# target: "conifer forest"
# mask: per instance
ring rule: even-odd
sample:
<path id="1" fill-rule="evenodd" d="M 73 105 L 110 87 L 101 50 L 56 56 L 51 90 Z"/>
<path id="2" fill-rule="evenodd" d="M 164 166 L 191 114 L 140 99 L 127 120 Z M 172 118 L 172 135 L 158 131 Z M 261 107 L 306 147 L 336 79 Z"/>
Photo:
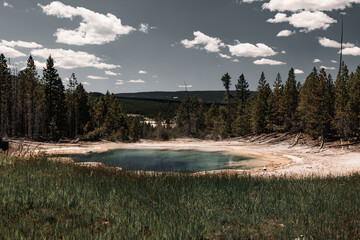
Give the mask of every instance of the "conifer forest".
<path id="1" fill-rule="evenodd" d="M 220 139 L 257 134 L 279 132 L 305 133 L 314 138 L 329 139 L 339 139 L 360 138 L 360 66 L 352 73 L 343 62 L 335 79 L 323 69 L 313 69 L 303 84 L 296 80 L 293 67 L 285 78 L 278 74 L 272 87 L 268 82 L 263 71 L 260 75 L 256 92 L 252 94 L 245 76 L 242 74 L 235 80 L 226 72 L 218 82 L 224 86 L 225 92 L 223 102 L 219 104 L 206 105 L 199 97 L 187 95 L 178 107 L 176 117 L 166 121 L 158 116 L 156 128 L 145 122 L 141 116 L 127 116 L 114 94 L 107 93 L 99 97 L 86 92 L 82 84 L 78 82 L 76 76 L 72 74 L 66 87 L 58 73 L 51 55 L 47 60 L 46 66 L 42 71 L 36 68 L 33 57 L 29 56 L 26 68 L 18 72 L 11 72 L 5 56 L 0 54 L 0 136 L 10 138 L 24 138 L 33 140 L 56 141 L 63 139 L 72 139 L 93 140 L 106 139 L 114 141 L 136 141 L 142 138 L 156 138 L 165 140 L 174 137 L 188 136 L 211 139 Z M 235 95 L 231 89 L 235 85 Z"/>

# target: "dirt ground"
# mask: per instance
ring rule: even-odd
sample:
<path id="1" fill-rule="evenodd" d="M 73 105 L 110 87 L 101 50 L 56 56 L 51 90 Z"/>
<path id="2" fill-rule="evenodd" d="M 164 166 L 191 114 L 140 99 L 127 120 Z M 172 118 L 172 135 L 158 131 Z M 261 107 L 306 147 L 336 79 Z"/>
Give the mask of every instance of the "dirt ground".
<path id="1" fill-rule="evenodd" d="M 325 143 L 322 148 L 318 140 L 312 140 L 304 137 L 284 134 L 280 135 L 269 134 L 271 135 L 252 136 L 245 138 L 239 138 L 220 141 L 216 141 L 192 139 L 179 139 L 167 141 L 157 141 L 143 140 L 137 143 L 117 143 L 104 141 L 96 142 L 60 143 L 45 143 L 26 141 L 12 140 L 11 144 L 14 154 L 22 155 L 26 156 L 38 154 L 52 155 L 55 154 L 81 154 L 93 152 L 102 152 L 115 149 L 159 149 L 182 150 L 189 149 L 203 151 L 223 151 L 235 154 L 243 155 L 264 160 L 266 162 L 263 167 L 247 171 L 239 170 L 225 170 L 225 172 L 234 173 L 247 173 L 256 176 L 282 176 L 293 177 L 316 176 L 339 176 L 348 175 L 356 172 L 360 174 L 360 149 L 359 145 L 348 142 L 343 142 L 337 141 Z M 224 172 L 224 170 L 210 172 L 213 173 Z"/>

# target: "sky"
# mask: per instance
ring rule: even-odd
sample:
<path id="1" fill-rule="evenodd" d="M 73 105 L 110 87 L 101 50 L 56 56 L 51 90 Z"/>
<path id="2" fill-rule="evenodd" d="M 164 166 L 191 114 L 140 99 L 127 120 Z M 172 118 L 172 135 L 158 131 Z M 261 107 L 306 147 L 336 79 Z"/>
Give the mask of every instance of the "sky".
<path id="1" fill-rule="evenodd" d="M 302 83 L 315 66 L 319 69 L 323 67 L 335 77 L 338 69 L 341 29 L 341 15 L 344 20 L 344 61 L 353 72 L 360 63 L 360 0 L 181 0 L 66 0 L 56 1 L 34 0 L 5 0 L 0 7 L 0 52 L 10 59 L 10 63 L 14 71 L 23 69 L 30 54 L 35 58 L 39 76 L 42 76 L 42 70 L 49 55 L 55 59 L 55 65 L 66 86 L 68 78 L 73 72 L 88 91 L 120 93 L 154 91 L 183 91 L 185 83 L 189 90 L 222 90 L 221 76 L 228 72 L 232 78 L 232 89 L 243 72 L 251 90 L 255 90 L 262 71 L 264 71 L 267 81 L 272 85 L 278 72 L 285 82 L 290 68 L 294 68 L 297 80 Z"/>

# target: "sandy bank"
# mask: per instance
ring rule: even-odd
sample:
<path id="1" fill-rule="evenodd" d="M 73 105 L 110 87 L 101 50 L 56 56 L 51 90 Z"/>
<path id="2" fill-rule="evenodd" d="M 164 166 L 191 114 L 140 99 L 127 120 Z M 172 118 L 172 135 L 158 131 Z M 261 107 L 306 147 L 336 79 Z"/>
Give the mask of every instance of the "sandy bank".
<path id="1" fill-rule="evenodd" d="M 241 173 L 245 172 L 252 175 L 275 176 L 287 176 L 291 177 L 302 176 L 325 176 L 332 175 L 337 176 L 344 175 L 348 175 L 356 172 L 360 173 L 360 151 L 357 149 L 345 148 L 347 149 L 329 148 L 325 148 L 320 151 L 317 148 L 304 145 L 300 145 L 293 147 L 288 143 L 284 142 L 280 144 L 258 143 L 251 142 L 243 140 L 213 141 L 190 139 L 179 139 L 170 141 L 154 141 L 144 140 L 138 143 L 119 143 L 105 142 L 66 144 L 58 144 L 27 142 L 23 142 L 23 145 L 37 153 L 51 154 L 82 154 L 92 152 L 102 152 L 115 149 L 159 149 L 186 150 L 190 149 L 202 151 L 224 151 L 247 156 L 263 159 L 266 163 L 266 172 L 261 168 L 248 171 L 234 170 L 226 171 L 232 173 Z M 212 173 L 217 173 L 220 171 L 215 171 Z"/>

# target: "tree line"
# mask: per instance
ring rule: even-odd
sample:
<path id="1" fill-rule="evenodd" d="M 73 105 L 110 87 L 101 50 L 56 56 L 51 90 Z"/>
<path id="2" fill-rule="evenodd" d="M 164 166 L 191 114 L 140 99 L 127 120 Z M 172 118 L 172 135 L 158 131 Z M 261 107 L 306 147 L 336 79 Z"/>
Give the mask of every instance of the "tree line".
<path id="1" fill-rule="evenodd" d="M 296 80 L 294 69 L 291 68 L 285 82 L 282 81 L 282 77 L 278 73 L 272 88 L 268 83 L 262 71 L 255 94 L 251 94 L 248 83 L 245 78 L 244 73 L 240 75 L 235 84 L 235 93 L 230 90 L 232 85 L 231 76 L 227 73 L 222 76 L 221 82 L 225 90 L 223 104 L 213 104 L 209 107 L 198 97 L 187 94 L 178 108 L 174 128 L 170 126 L 170 121 L 165 122 L 158 116 L 156 127 L 152 126 L 141 117 L 128 117 L 114 94 L 107 93 L 99 97 L 95 97 L 86 92 L 82 84 L 78 83 L 75 73 L 71 75 L 66 89 L 54 65 L 54 61 L 50 55 L 47 61 L 46 66 L 39 77 L 33 58 L 29 57 L 25 68 L 19 72 L 12 73 L 3 54 L 0 54 L 0 137 L 35 139 L 33 140 L 56 141 L 66 138 L 70 139 L 91 140 L 105 139 L 115 141 L 136 141 L 142 138 L 149 138 L 168 139 L 174 137 L 188 136 L 204 138 L 220 139 L 256 134 L 280 132 L 306 133 L 313 137 L 330 138 L 360 138 L 360 65 L 355 72 L 349 73 L 347 66 L 343 63 L 335 81 L 323 68 L 319 72 L 315 67 L 302 85 Z"/>
<path id="2" fill-rule="evenodd" d="M 283 84 L 281 75 L 277 74 L 274 84 L 271 88 L 262 71 L 255 94 L 251 96 L 248 83 L 242 73 L 235 84 L 235 94 L 230 94 L 231 82 L 231 76 L 227 73 L 222 76 L 221 81 L 225 89 L 225 94 L 223 105 L 212 105 L 208 110 L 204 109 L 201 99 L 188 96 L 183 100 L 178 112 L 177 120 L 178 132 L 183 135 L 208 137 L 216 139 L 266 133 L 282 132 L 305 133 L 315 138 L 336 138 L 347 139 L 360 137 L 360 65 L 355 72 L 350 73 L 343 61 L 340 70 L 334 83 L 332 76 L 323 69 L 318 71 L 315 67 L 302 85 L 296 80 L 294 69 L 290 69 L 287 79 Z"/>
<path id="3" fill-rule="evenodd" d="M 68 88 L 66 89 L 57 71 L 54 66 L 54 59 L 50 56 L 47 60 L 46 66 L 43 70 L 42 78 L 39 76 L 32 55 L 28 58 L 26 68 L 17 73 L 13 74 L 8 66 L 6 57 L 2 53 L 0 56 L 0 137 L 17 138 L 23 138 L 48 141 L 57 141 L 64 138 L 90 140 L 107 139 L 109 140 L 136 141 L 156 131 L 148 124 L 143 123 L 140 118 L 128 117 L 123 110 L 116 97 L 108 92 L 99 98 L 95 98 L 86 92 L 82 84 L 77 82 L 76 74 L 72 74 L 69 80 Z"/>

